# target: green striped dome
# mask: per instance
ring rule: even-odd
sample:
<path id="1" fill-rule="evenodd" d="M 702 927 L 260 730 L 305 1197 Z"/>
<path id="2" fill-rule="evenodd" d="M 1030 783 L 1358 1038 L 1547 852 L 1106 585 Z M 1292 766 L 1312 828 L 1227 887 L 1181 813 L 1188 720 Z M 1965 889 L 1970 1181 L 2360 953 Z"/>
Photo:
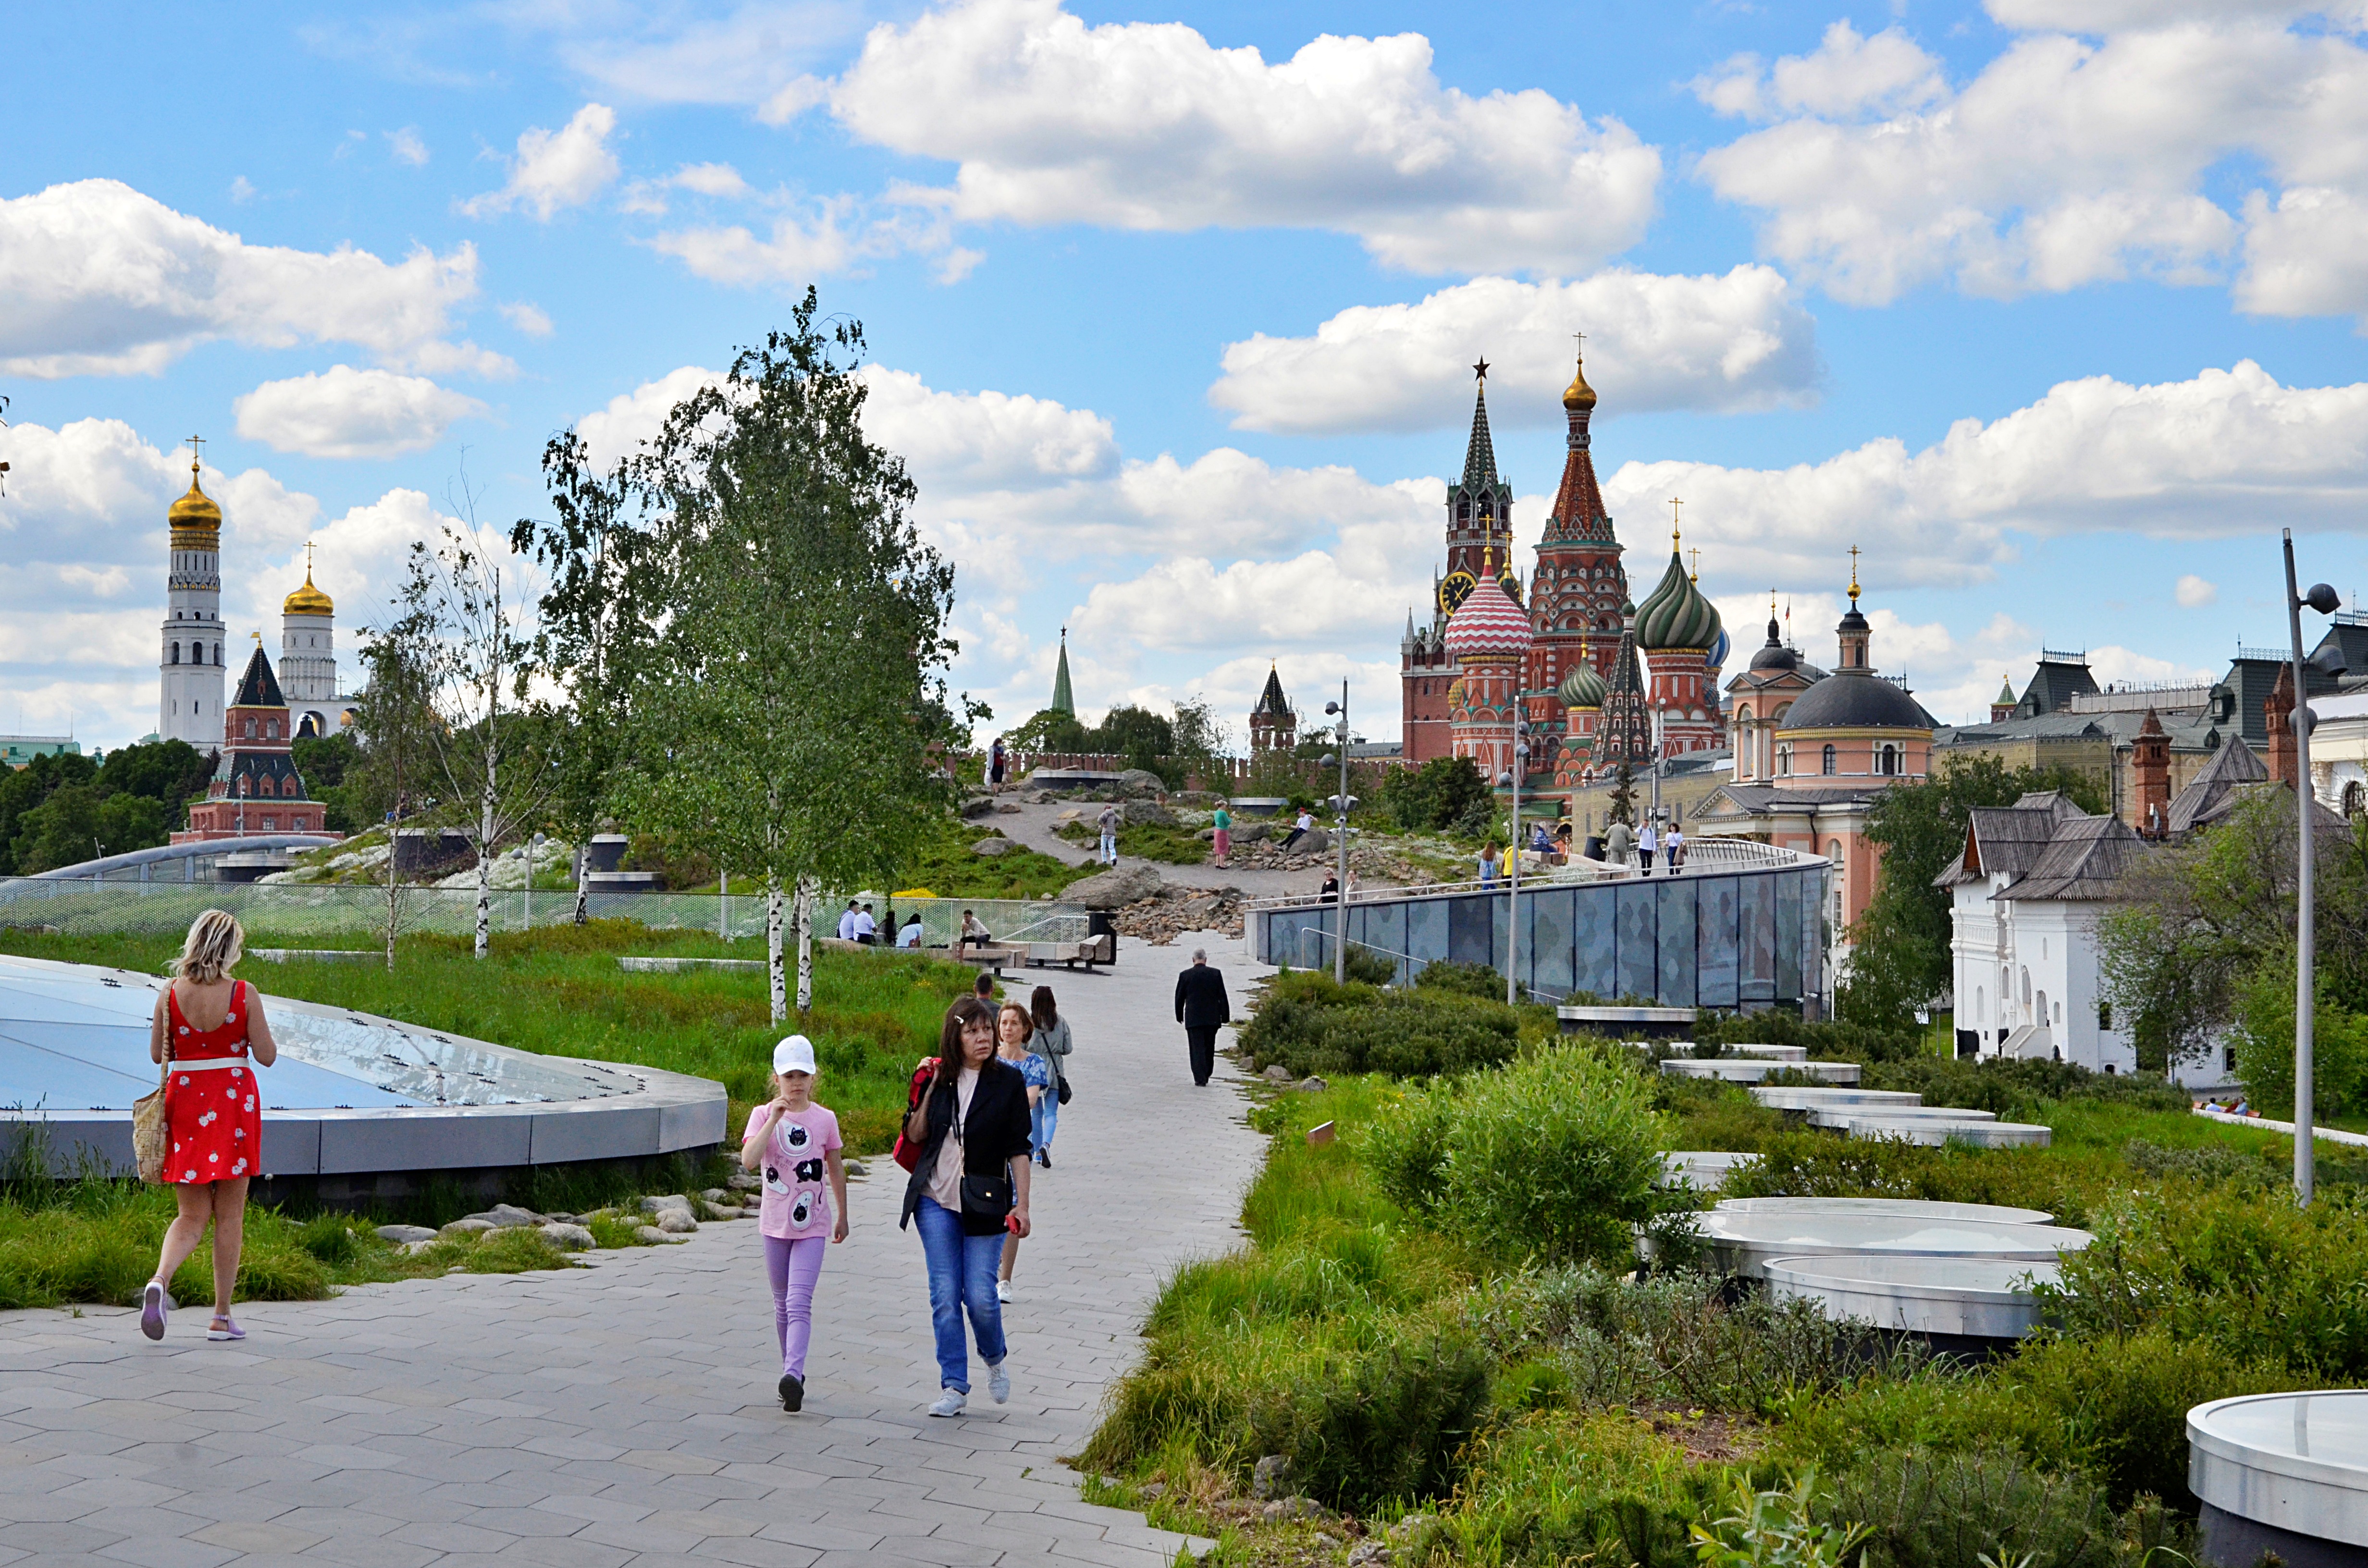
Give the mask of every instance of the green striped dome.
<path id="1" fill-rule="evenodd" d="M 1722 619 L 1711 603 L 1691 582 L 1677 551 L 1673 550 L 1668 569 L 1658 585 L 1637 609 L 1636 638 L 1639 646 L 1647 650 L 1707 650 L 1714 645 L 1722 630 Z"/>
<path id="2" fill-rule="evenodd" d="M 1582 661 L 1566 673 L 1559 685 L 1558 695 L 1565 709 L 1600 710 L 1608 687 L 1606 683 L 1590 664 Z"/>

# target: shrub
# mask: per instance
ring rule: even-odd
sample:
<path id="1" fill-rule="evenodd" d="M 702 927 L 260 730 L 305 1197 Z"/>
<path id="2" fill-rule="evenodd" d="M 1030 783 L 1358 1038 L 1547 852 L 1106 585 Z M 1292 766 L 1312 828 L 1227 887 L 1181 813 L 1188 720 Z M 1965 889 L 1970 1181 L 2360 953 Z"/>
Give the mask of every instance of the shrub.
<path id="1" fill-rule="evenodd" d="M 2274 960 L 2262 963 L 2237 997 L 2236 1067 L 2253 1106 L 2266 1116 L 2287 1119 L 2294 1114 L 2295 1036 L 2294 962 L 2290 952 L 2282 964 Z M 2314 1017 L 2314 1102 L 2318 1118 L 2342 1115 L 2368 1107 L 2368 1016 L 2345 1009 L 2335 1001 L 2329 978 L 2322 974 Z"/>
<path id="2" fill-rule="evenodd" d="M 1653 1106 L 1648 1080 L 1583 1048 L 1555 1045 L 1471 1081 L 1455 1101 L 1448 1127 L 1442 1210 L 1474 1239 L 1514 1256 L 1532 1253 L 1553 1262 L 1623 1261 L 1633 1256 L 1632 1225 L 1649 1217 L 1668 1128 Z"/>
<path id="3" fill-rule="evenodd" d="M 1440 1518 L 1429 1562 L 1483 1562 L 1594 1563 L 1600 1568 L 1679 1568 L 1693 1562 L 1686 1527 L 1697 1510 L 1697 1479 L 1680 1445 L 1623 1410 L 1578 1413 L 1551 1410 L 1522 1416 L 1475 1437 L 1468 1475 L 1455 1508 Z"/>
<path id="4" fill-rule="evenodd" d="M 1393 1343 L 1300 1384 L 1288 1401 L 1270 1405 L 1252 1421 L 1260 1449 L 1288 1456 L 1292 1479 L 1300 1490 L 1337 1507 L 1363 1511 L 1391 1500 L 1410 1503 L 1441 1496 L 1452 1490 L 1461 1474 L 1461 1455 L 1490 1404 L 1491 1368 L 1486 1355 L 1467 1340 L 1443 1335 L 1429 1340 Z"/>
<path id="5" fill-rule="evenodd" d="M 1988 1447 L 1950 1454 L 1921 1448 L 1873 1451 L 1834 1477 L 1830 1498 L 1818 1510 L 1831 1519 L 1859 1524 L 1868 1530 L 1861 1560 L 1866 1568 L 1990 1568 L 2028 1559 L 2053 1568 L 2112 1568 L 2120 1556 L 2115 1524 L 2102 1487 L 2083 1476 L 2044 1474 L 2009 1449 Z"/>
<path id="6" fill-rule="evenodd" d="M 2265 1192 L 2290 1180 L 2290 1169 L 2270 1147 L 2249 1152 L 2226 1143 L 2215 1142 L 2180 1148 L 2165 1147 L 2145 1140 L 2130 1140 L 2123 1148 L 2123 1160 L 2133 1172 L 2163 1180 L 2185 1181 L 2206 1186 L 2229 1186 L 2254 1192 Z"/>
<path id="7" fill-rule="evenodd" d="M 1804 1470 L 1784 1488 L 1756 1491 L 1746 1477 L 1732 1477 L 1707 1526 L 1696 1524 L 1691 1530 L 1701 1568 L 1838 1568 L 1866 1533 L 1865 1526 L 1816 1518 L 1818 1497 L 1815 1470 Z"/>
<path id="8" fill-rule="evenodd" d="M 1403 829 L 1417 832 L 1438 832 L 1455 826 L 1475 806 L 1485 813 L 1491 800 L 1489 787 L 1474 762 L 1467 757 L 1437 757 L 1416 768 L 1390 768 L 1384 771 L 1380 793 L 1382 805 Z"/>
<path id="9" fill-rule="evenodd" d="M 1797 1045 L 1806 1048 L 1811 1057 L 1823 1060 L 1849 1060 L 1867 1063 L 1908 1060 L 1925 1053 L 1925 1040 L 1912 1028 L 1902 1030 L 1848 1021 L 1808 1022 L 1785 1008 L 1772 1008 L 1750 1014 L 1733 1013 L 1702 1017 L 1695 1027 L 1697 1043 Z"/>
<path id="10" fill-rule="evenodd" d="M 1348 981 L 1380 986 L 1392 984 L 1396 977 L 1396 961 L 1385 956 L 1351 945 L 1346 953 L 1343 964 L 1345 977 Z"/>
<path id="11" fill-rule="evenodd" d="M 2186 1090 L 2157 1074 L 2105 1074 L 2073 1064 L 2049 1061 L 1990 1059 L 1980 1062 L 1928 1057 L 1875 1065 L 1865 1075 L 1866 1087 L 1919 1092 L 1927 1105 L 1988 1110 L 2006 1119 L 2026 1119 L 2049 1101 L 2090 1100 L 2143 1109 L 2184 1114 L 2192 1105 Z"/>
<path id="12" fill-rule="evenodd" d="M 1337 986 L 1328 976 L 1300 972 L 1276 980 L 1240 1038 L 1244 1051 L 1258 1064 L 1283 1063 L 1296 1076 L 1382 1073 L 1402 1077 L 1465 1072 L 1508 1060 L 1518 1048 L 1520 1014 L 1502 1004 L 1411 991 L 1388 991 L 1355 982 Z"/>
<path id="13" fill-rule="evenodd" d="M 2090 1221 L 2097 1238 L 2089 1247 L 2064 1258 L 2061 1288 L 2047 1294 L 2069 1334 L 2084 1336 L 2122 1335 L 2154 1327 L 2176 1340 L 2200 1342 L 2231 1363 L 2256 1363 L 2349 1383 L 2368 1376 L 2368 1292 L 2360 1288 L 2361 1259 L 2368 1256 L 2368 1204 L 2332 1197 L 2303 1210 L 2286 1193 L 2183 1187 L 2169 1192 L 2123 1196 Z"/>
<path id="14" fill-rule="evenodd" d="M 1380 1190 L 1410 1215 L 1424 1216 L 1435 1213 L 1443 1200 L 1450 1133 L 1455 1108 L 1452 1086 L 1443 1085 L 1426 1089 L 1415 1089 L 1401 1096 L 1390 1113 L 1372 1120 L 1364 1135 L 1362 1157 Z"/>
<path id="15" fill-rule="evenodd" d="M 1440 960 L 1427 965 L 1416 977 L 1415 983 L 1417 988 L 1488 1000 L 1501 1000 L 1506 994 L 1506 981 L 1492 966 Z"/>

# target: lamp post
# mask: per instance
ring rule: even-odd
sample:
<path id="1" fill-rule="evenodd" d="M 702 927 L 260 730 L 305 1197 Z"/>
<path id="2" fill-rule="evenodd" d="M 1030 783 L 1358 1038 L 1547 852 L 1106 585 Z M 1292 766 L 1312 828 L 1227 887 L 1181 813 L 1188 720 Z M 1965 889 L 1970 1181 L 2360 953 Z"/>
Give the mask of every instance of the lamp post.
<path id="1" fill-rule="evenodd" d="M 532 836 L 527 848 L 522 930 L 531 932 L 531 901 L 533 879 L 540 852 L 546 841 L 545 835 L 538 831 Z"/>
<path id="2" fill-rule="evenodd" d="M 2339 645 L 2331 644 L 2314 659 L 2304 656 L 2300 612 L 2305 606 L 2322 614 L 2332 614 L 2340 605 L 2340 594 L 2327 583 L 2314 585 L 2305 595 L 2298 593 L 2291 528 L 2283 531 L 2294 703 L 2292 721 L 2295 744 L 2298 827 L 2296 1018 L 2295 1022 L 2294 1181 L 2298 1202 L 2308 1205 L 2315 1190 L 2315 875 L 2312 810 L 2314 796 L 2308 756 L 2312 716 L 2308 704 L 2306 676 L 2314 670 L 2331 676 L 2343 674 L 2346 665 Z"/>
<path id="3" fill-rule="evenodd" d="M 1338 792 L 1330 803 L 1335 809 L 1338 864 L 1335 901 L 1335 983 L 1345 983 L 1346 917 L 1349 870 L 1348 833 L 1349 810 L 1354 802 L 1348 790 L 1349 732 L 1349 682 L 1344 678 L 1341 696 L 1338 703 L 1326 702 L 1325 713 L 1338 716 L 1336 730 L 1337 756 L 1324 760 L 1338 762 Z"/>

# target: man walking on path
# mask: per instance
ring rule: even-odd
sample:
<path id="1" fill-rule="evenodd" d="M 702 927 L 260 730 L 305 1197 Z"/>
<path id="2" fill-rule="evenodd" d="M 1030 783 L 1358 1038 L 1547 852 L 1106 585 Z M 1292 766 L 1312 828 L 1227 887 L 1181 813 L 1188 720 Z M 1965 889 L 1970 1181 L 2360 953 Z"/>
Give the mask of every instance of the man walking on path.
<path id="1" fill-rule="evenodd" d="M 1116 805 L 1112 803 L 1104 806 L 1097 818 L 1100 835 L 1099 857 L 1101 863 L 1115 866 L 1118 862 L 1117 839 L 1120 813 Z"/>
<path id="2" fill-rule="evenodd" d="M 1179 973 L 1175 997 L 1176 1017 L 1186 1029 L 1192 1075 L 1196 1085 L 1205 1086 L 1213 1070 L 1217 1029 L 1230 1022 L 1229 1003 L 1220 971 L 1208 964 L 1205 948 L 1193 950 L 1191 965 Z"/>

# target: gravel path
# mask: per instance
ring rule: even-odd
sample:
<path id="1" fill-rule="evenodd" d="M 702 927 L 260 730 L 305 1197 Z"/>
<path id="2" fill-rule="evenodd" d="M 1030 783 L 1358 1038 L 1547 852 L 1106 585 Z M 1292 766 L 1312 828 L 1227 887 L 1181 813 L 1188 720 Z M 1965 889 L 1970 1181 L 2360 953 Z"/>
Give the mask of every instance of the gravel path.
<path id="1" fill-rule="evenodd" d="M 682 1246 L 592 1254 L 586 1269 L 364 1286 L 326 1302 L 259 1303 L 242 1309 L 243 1346 L 207 1344 L 201 1307 L 176 1312 L 162 1345 L 140 1337 L 134 1313 L 114 1309 L 0 1313 L 0 1568 L 111 1562 L 176 1568 L 246 1563 L 640 1568 L 718 1562 L 784 1568 L 1024 1563 L 1163 1567 L 1186 1539 L 1147 1528 L 1140 1516 L 1083 1504 L 1058 1457 L 1082 1446 L 1108 1385 L 1137 1358 L 1142 1312 L 1177 1263 L 1235 1246 L 1240 1194 L 1262 1153 L 1224 1058 L 1224 1083 L 1195 1090 L 1171 1010 L 1176 953 L 1128 941 L 1114 971 L 1054 980 L 1076 1034 L 1076 1098 L 1063 1115 L 1053 1172 L 1041 1172 L 1015 1301 L 1006 1311 L 1015 1395 L 995 1407 L 975 1368 L 973 1414 L 947 1422 L 922 1414 L 937 1384 L 918 1241 L 894 1227 L 903 1174 L 882 1157 L 850 1191 L 851 1239 L 832 1251 L 820 1286 L 804 1413 L 779 1409 L 768 1294 L 753 1221 L 709 1224 Z M 1249 974 L 1235 939 L 1206 939 L 1236 988 Z"/>

